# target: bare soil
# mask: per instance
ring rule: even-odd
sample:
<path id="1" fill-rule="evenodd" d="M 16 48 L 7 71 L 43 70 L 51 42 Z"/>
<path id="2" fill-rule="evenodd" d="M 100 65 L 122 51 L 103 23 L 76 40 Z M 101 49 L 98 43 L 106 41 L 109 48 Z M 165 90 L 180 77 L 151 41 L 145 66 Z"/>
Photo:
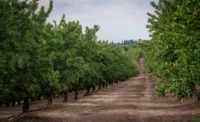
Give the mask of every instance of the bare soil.
<path id="1" fill-rule="evenodd" d="M 179 121 L 188 122 L 200 122 L 200 104 L 195 98 L 178 101 L 173 98 L 169 96 L 161 98 L 158 98 L 155 94 L 153 89 L 156 83 L 155 79 L 149 78 L 144 72 L 144 61 L 142 58 L 140 61 L 140 75 L 136 77 L 131 78 L 123 82 L 109 86 L 102 90 L 94 93 L 87 97 L 83 97 L 77 101 L 72 101 L 67 103 L 57 102 L 53 105 L 48 107 L 37 109 L 33 111 L 26 114 L 22 114 L 16 121 L 23 122 L 59 122 L 121 122 L 181 122 Z M 19 109 L 18 107 L 12 109 L 15 111 Z M 0 117 L 3 112 L 0 109 Z M 11 109 L 7 111 L 12 113 Z M 42 102 L 37 104 L 43 104 Z"/>

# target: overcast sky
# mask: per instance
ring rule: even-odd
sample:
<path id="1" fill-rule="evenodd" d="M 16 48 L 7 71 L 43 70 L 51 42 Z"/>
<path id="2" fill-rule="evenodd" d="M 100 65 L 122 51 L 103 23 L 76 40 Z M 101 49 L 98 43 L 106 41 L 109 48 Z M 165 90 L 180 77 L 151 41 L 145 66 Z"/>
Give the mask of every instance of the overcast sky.
<path id="1" fill-rule="evenodd" d="M 66 20 L 68 21 L 75 20 L 79 20 L 81 24 L 83 27 L 87 26 L 91 27 L 96 24 L 100 26 L 100 29 L 98 33 L 97 32 L 98 39 L 103 40 L 107 40 L 110 42 L 112 41 L 117 42 L 121 41 L 125 39 L 149 39 L 149 33 L 147 29 L 146 28 L 147 20 L 148 16 L 145 14 L 148 12 L 152 12 L 153 10 L 151 6 L 150 5 L 150 1 L 154 1 L 152 0 L 54 0 L 54 7 L 52 12 L 49 18 L 48 19 L 49 23 L 55 20 L 59 22 L 63 14 L 63 12 L 66 16 Z M 49 2 L 48 1 L 50 0 L 40 0 L 40 5 L 48 6 Z"/>

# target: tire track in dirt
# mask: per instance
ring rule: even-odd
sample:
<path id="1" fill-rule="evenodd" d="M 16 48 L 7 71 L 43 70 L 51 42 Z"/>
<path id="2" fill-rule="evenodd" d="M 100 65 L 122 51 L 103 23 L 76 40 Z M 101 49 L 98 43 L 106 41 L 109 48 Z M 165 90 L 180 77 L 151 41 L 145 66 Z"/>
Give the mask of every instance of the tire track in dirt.
<path id="1" fill-rule="evenodd" d="M 81 99 L 75 102 L 71 102 L 69 103 L 63 104 L 59 107 L 52 108 L 29 113 L 25 115 L 23 120 L 26 121 L 34 120 L 39 121 L 63 121 L 92 122 L 118 122 L 125 121 L 123 122 L 144 121 L 192 121 L 190 120 L 196 121 L 200 121 L 199 117 L 200 113 L 200 107 L 198 102 L 179 102 L 170 97 L 161 98 L 155 97 L 153 89 L 155 82 L 148 78 L 144 71 L 144 59 L 140 59 L 140 75 L 129 79 L 124 82 L 110 86 L 101 91 L 97 92 L 90 96 Z"/>

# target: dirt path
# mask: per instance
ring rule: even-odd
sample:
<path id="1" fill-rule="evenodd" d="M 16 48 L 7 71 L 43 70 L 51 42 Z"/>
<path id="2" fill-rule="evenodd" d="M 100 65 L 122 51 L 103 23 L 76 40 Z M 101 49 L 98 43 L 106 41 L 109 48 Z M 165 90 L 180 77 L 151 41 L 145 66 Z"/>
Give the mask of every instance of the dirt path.
<path id="1" fill-rule="evenodd" d="M 157 98 L 153 93 L 153 89 L 155 82 L 147 77 L 144 73 L 144 61 L 142 58 L 140 61 L 140 75 L 137 77 L 131 78 L 121 83 L 110 86 L 103 90 L 95 93 L 91 96 L 85 97 L 77 101 L 64 104 L 59 104 L 59 105 L 33 112 L 31 112 L 24 116 L 22 120 L 25 121 L 63 121 L 98 122 L 122 122 L 149 121 L 155 122 L 156 121 L 167 121 L 165 122 L 174 121 L 200 121 L 200 107 L 199 103 L 190 100 L 186 100 L 183 102 L 176 102 L 173 98 L 169 97 L 163 98 Z"/>

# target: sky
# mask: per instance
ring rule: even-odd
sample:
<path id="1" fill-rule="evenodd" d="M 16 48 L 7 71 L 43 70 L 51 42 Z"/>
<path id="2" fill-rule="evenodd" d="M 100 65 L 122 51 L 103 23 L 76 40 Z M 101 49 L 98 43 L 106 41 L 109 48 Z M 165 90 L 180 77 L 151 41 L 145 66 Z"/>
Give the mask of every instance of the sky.
<path id="1" fill-rule="evenodd" d="M 148 12 L 152 13 L 154 9 L 150 6 L 150 2 L 155 0 L 54 0 L 54 6 L 53 10 L 48 19 L 49 22 L 53 22 L 53 20 L 59 22 L 64 13 L 66 17 L 66 21 L 79 21 L 81 25 L 82 25 L 84 29 L 86 26 L 93 27 L 93 25 L 99 25 L 100 29 L 97 33 L 98 40 L 108 40 L 110 43 L 111 41 L 118 42 L 128 39 L 135 39 L 133 40 L 142 39 L 149 39 L 149 33 L 147 29 L 146 28 L 148 17 L 146 13 Z M 39 6 L 43 5 L 46 9 L 49 3 L 49 0 L 39 0 Z"/>

